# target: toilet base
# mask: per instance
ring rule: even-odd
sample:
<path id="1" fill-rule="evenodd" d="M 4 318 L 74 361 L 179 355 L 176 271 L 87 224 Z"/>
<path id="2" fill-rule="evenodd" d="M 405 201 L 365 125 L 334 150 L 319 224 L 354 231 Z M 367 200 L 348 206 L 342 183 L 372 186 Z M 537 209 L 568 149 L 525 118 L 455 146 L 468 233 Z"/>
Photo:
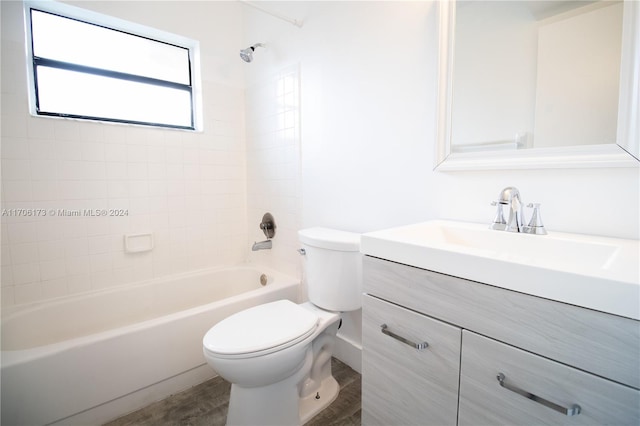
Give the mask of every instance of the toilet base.
<path id="1" fill-rule="evenodd" d="M 304 398 L 299 398 L 299 405 L 300 421 L 303 425 L 310 420 L 317 414 L 333 402 L 337 398 L 339 391 L 339 385 L 333 376 L 329 376 L 323 380 L 320 387 L 315 395 L 310 395 Z M 316 394 L 321 397 L 317 399 Z"/>
<path id="2" fill-rule="evenodd" d="M 231 401 L 236 402 L 230 404 L 226 425 L 231 426 L 245 425 L 296 426 L 303 425 L 336 400 L 339 392 L 339 386 L 334 377 L 328 377 L 323 380 L 316 394 L 300 399 L 295 391 L 295 386 L 277 386 L 269 389 L 265 392 L 256 393 L 254 389 L 242 388 L 236 385 L 232 385 L 232 396 Z M 293 402 L 297 407 L 289 406 Z M 321 396 L 317 400 L 316 395 Z M 237 404 L 241 400 L 243 404 Z"/>
<path id="3" fill-rule="evenodd" d="M 301 379 L 298 373 L 285 380 L 268 386 L 256 388 L 244 388 L 232 383 L 226 426 L 253 426 L 257 425 L 266 426 L 302 426 L 329 405 L 337 398 L 339 391 L 339 385 L 329 370 L 325 370 L 329 375 L 324 377 L 315 391 L 307 396 L 301 398 L 298 385 Z M 311 351 L 308 351 L 305 364 L 309 366 L 312 360 Z M 300 374 L 308 369 L 302 368 Z"/>
<path id="4" fill-rule="evenodd" d="M 226 426 L 294 426 L 299 424 L 298 409 L 298 396 L 295 381 L 290 379 L 271 385 L 255 388 L 244 388 L 236 384 L 232 384 L 226 423 Z"/>

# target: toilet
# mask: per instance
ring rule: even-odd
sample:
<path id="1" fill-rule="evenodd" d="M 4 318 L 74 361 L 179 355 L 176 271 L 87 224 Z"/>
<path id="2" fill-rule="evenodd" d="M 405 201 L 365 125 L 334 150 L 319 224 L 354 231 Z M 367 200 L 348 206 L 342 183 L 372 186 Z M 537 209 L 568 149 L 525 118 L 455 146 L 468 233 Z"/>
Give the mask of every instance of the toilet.
<path id="1" fill-rule="evenodd" d="M 212 327 L 203 338 L 203 350 L 206 361 L 223 378 L 232 383 L 227 420 L 227 425 L 303 425 L 337 398 L 339 387 L 331 372 L 331 358 L 342 312 L 361 309 L 362 275 L 362 260 L 359 252 L 360 234 L 324 228 L 310 228 L 297 232 L 302 246 L 304 279 L 307 285 L 309 302 L 297 304 L 285 299 L 256 306 L 232 315 Z"/>

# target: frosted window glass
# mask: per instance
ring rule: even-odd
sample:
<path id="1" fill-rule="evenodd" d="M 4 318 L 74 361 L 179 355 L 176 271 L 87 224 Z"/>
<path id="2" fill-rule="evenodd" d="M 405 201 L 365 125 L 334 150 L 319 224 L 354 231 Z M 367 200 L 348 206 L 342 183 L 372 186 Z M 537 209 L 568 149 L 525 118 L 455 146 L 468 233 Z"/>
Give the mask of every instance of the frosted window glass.
<path id="1" fill-rule="evenodd" d="M 144 123 L 160 123 L 173 126 L 191 127 L 191 96 L 190 91 L 153 85 L 60 69 L 38 66 L 37 71 L 39 98 L 39 109 L 41 113 L 53 113 L 61 115 L 81 116 Z"/>
<path id="2" fill-rule="evenodd" d="M 86 13 L 79 9 L 51 3 L 39 3 L 40 10 L 30 7 L 27 1 L 26 7 L 31 36 L 29 45 L 32 111 L 39 115 L 58 116 L 192 129 L 196 128 L 196 107 L 199 103 L 192 79 L 197 71 L 192 69 L 191 59 L 194 54 L 197 62 L 198 43 L 193 40 L 94 13 Z M 112 24 L 120 29 L 110 28 Z"/>
<path id="3" fill-rule="evenodd" d="M 189 56 L 188 49 L 176 46 L 115 30 L 35 10 L 32 10 L 31 20 L 32 28 L 33 52 L 34 56 L 87 66 L 148 77 L 189 85 L 190 81 Z"/>

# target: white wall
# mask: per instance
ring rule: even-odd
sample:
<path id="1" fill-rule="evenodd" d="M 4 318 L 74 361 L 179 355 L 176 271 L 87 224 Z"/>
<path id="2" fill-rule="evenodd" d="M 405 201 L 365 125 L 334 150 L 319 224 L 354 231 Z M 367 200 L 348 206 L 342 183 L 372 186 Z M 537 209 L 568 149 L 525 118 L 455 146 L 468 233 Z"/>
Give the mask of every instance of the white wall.
<path id="1" fill-rule="evenodd" d="M 320 225 L 355 231 L 363 231 L 420 220 L 435 214 L 435 207 L 430 201 L 426 183 L 431 172 L 433 147 L 427 140 L 432 139 L 436 72 L 433 54 L 436 48 L 432 4 L 424 2 L 268 2 L 268 9 L 304 20 L 304 25 L 301 29 L 246 7 L 245 43 L 261 41 L 269 44 L 269 52 L 257 58 L 247 72 L 249 78 L 291 63 L 301 62 L 302 169 L 303 227 Z"/>
<path id="2" fill-rule="evenodd" d="M 244 135 L 244 75 L 241 61 L 236 59 L 242 31 L 241 6 L 236 2 L 108 2 L 77 2 L 78 6 L 200 40 L 202 57 L 202 76 L 204 99 L 204 132 L 200 133 L 29 116 L 28 112 L 21 2 L 2 2 L 2 208 L 41 208 L 45 209 L 120 208 L 129 210 L 129 216 L 122 218 L 69 217 L 23 218 L 2 217 L 2 302 L 4 306 L 29 302 L 161 276 L 196 268 L 244 262 L 248 251 L 246 221 L 246 161 Z M 157 243 L 151 253 L 129 254 L 123 252 L 123 234 L 152 232 Z"/>
<path id="3" fill-rule="evenodd" d="M 460 172 L 433 172 L 437 60 L 437 9 L 429 2 L 268 2 L 269 10 L 305 20 L 301 29 L 245 7 L 245 43 L 260 41 L 269 42 L 270 52 L 257 59 L 247 73 L 249 79 L 263 72 L 296 62 L 301 65 L 302 155 L 303 226 L 321 225 L 362 232 L 439 217 L 487 223 L 492 220 L 494 211 L 489 204 L 506 185 L 518 185 L 526 202 L 541 201 L 543 218 L 548 229 L 637 239 L 639 234 L 638 205 L 640 183 L 638 169 L 566 169 Z"/>

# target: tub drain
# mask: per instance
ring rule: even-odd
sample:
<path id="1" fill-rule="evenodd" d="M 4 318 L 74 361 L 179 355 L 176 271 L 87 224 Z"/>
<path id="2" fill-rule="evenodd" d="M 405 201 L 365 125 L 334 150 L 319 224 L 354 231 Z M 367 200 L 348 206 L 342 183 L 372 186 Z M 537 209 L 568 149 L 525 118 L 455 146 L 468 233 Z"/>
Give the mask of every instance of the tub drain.
<path id="1" fill-rule="evenodd" d="M 260 279 L 260 283 L 263 287 L 264 286 L 266 285 L 268 280 L 266 275 L 265 274 L 261 274 Z"/>

